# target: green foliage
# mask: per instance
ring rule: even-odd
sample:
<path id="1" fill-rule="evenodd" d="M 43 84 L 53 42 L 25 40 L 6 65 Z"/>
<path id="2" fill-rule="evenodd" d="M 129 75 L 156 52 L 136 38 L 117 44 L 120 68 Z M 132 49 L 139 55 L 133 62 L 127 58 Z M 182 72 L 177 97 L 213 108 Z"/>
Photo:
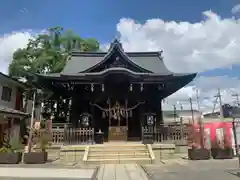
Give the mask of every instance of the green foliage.
<path id="1" fill-rule="evenodd" d="M 42 150 L 40 151 L 45 152 L 48 147 L 51 146 L 52 139 L 52 135 L 51 131 L 50 131 L 44 127 L 47 126 L 42 124 L 40 125 L 40 129 L 31 128 L 33 129 L 31 129 L 32 133 L 31 144 L 32 148 L 34 146 L 36 150 Z"/>
<path id="2" fill-rule="evenodd" d="M 10 138 L 9 144 L 12 150 L 15 151 L 19 151 L 19 150 L 23 149 L 23 144 L 22 146 L 21 139 L 18 137 L 20 136 L 16 137 L 15 137 L 11 139 Z"/>
<path id="3" fill-rule="evenodd" d="M 40 149 L 41 149 L 42 152 L 45 152 L 48 147 L 51 146 L 52 136 L 51 132 L 45 129 L 41 129 L 40 131 L 40 135 L 36 144 L 36 147 Z"/>
<path id="4" fill-rule="evenodd" d="M 22 145 L 20 140 L 19 137 L 15 137 L 11 139 L 6 138 L 8 139 L 4 138 L 3 145 L 0 149 L 0 153 L 7 152 L 15 152 L 21 150 L 23 147 L 23 145 Z"/>
<path id="5" fill-rule="evenodd" d="M 54 27 L 49 29 L 46 33 L 40 34 L 36 37 L 31 40 L 30 38 L 26 48 L 19 49 L 14 52 L 13 56 L 13 60 L 9 66 L 9 75 L 16 77 L 24 77 L 28 79 L 29 74 L 36 73 L 57 73 L 61 72 L 65 65 L 68 56 L 70 52 L 74 50 L 83 51 L 99 51 L 99 44 L 96 39 L 89 38 L 85 39 L 80 37 L 79 35 L 75 34 L 70 30 L 65 30 L 60 27 Z"/>
<path id="6" fill-rule="evenodd" d="M 14 152 L 14 150 L 10 148 L 6 147 L 2 147 L 1 149 L 0 147 L 0 153 L 4 153 L 9 152 L 7 153 Z"/>

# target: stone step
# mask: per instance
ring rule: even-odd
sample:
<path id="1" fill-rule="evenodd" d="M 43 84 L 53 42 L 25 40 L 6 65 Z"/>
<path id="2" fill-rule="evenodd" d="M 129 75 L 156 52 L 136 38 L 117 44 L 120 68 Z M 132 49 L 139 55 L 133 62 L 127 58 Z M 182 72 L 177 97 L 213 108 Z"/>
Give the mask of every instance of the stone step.
<path id="1" fill-rule="evenodd" d="M 130 158 L 128 159 L 133 158 L 147 158 L 151 156 L 147 155 L 134 155 L 136 156 L 132 155 L 128 155 L 116 156 L 90 156 L 92 155 L 88 156 L 88 160 L 91 159 L 113 159 L 120 160 L 126 158 Z"/>
<path id="2" fill-rule="evenodd" d="M 130 145 L 132 144 L 128 145 L 130 144 L 123 145 L 125 144 L 121 145 L 109 145 L 105 144 L 107 145 L 103 144 L 105 145 L 96 145 L 90 146 L 90 148 L 103 149 L 107 149 L 116 148 L 120 149 L 122 148 L 126 149 L 131 148 L 129 149 L 133 148 L 131 149 L 140 148 L 144 148 L 147 146 L 145 145 L 141 145 L 143 144 L 137 145 Z"/>
<path id="3" fill-rule="evenodd" d="M 142 149 L 138 148 L 125 149 L 121 148 L 123 149 L 113 148 L 106 148 L 102 149 L 96 148 L 90 148 L 90 151 L 93 152 L 101 152 L 105 153 L 114 152 L 124 152 L 122 151 L 127 152 L 125 151 L 133 152 L 137 152 L 135 151 L 140 152 L 140 151 L 142 152 L 149 151 L 145 148 L 140 148 Z"/>
<path id="4" fill-rule="evenodd" d="M 88 159 L 87 164 L 136 164 L 134 163 L 141 164 L 151 164 L 151 159 L 149 158 L 126 158 L 118 159 L 114 159 L 108 158 L 110 159 Z"/>
<path id="5" fill-rule="evenodd" d="M 107 157 L 111 156 L 115 157 L 130 156 L 134 156 L 132 157 L 139 156 L 149 156 L 149 153 L 148 152 L 144 153 L 140 153 L 136 152 L 128 153 L 123 152 L 115 153 L 108 154 L 102 153 L 94 153 L 90 152 L 88 155 L 88 157 L 102 157 L 109 156 Z"/>

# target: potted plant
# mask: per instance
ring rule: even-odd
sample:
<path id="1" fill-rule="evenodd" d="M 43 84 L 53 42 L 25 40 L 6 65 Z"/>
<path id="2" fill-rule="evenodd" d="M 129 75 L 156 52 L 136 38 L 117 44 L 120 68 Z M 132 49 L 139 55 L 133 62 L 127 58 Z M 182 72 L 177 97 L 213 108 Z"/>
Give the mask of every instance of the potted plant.
<path id="1" fill-rule="evenodd" d="M 223 141 L 217 139 L 219 138 L 216 138 L 215 145 L 211 150 L 212 157 L 215 159 L 232 159 L 234 156 L 233 147 L 232 149 L 230 137 L 225 136 L 223 140 Z"/>
<path id="2" fill-rule="evenodd" d="M 20 142 L 19 138 L 15 137 L 10 141 L 8 140 L 4 140 L 3 145 L 0 149 L 0 164 L 17 164 L 21 162 L 22 160 L 22 151 L 21 153 L 22 146 Z"/>
<path id="3" fill-rule="evenodd" d="M 46 129 L 41 129 L 39 130 L 33 129 L 32 136 L 33 134 L 30 144 L 34 145 L 34 147 L 33 148 L 29 148 L 29 151 L 24 153 L 24 160 L 23 158 L 24 163 L 29 164 L 42 164 L 47 162 L 48 158 L 47 148 L 50 146 L 51 136 L 51 132 Z"/>
<path id="4" fill-rule="evenodd" d="M 189 129 L 189 137 L 188 141 L 189 141 L 188 155 L 189 159 L 194 160 L 205 160 L 210 159 L 210 151 L 209 149 L 205 147 L 205 137 L 203 131 L 202 132 L 201 127 L 198 131 L 196 128 L 193 124 L 190 124 Z"/>

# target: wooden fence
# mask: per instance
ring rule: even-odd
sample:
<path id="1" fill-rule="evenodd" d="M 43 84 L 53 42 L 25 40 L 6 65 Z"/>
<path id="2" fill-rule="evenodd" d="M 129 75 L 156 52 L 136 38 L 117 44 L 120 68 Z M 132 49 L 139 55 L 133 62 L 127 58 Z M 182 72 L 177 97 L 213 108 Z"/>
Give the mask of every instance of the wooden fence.
<path id="1" fill-rule="evenodd" d="M 52 143 L 56 145 L 60 145 L 64 144 L 66 145 L 75 144 L 86 144 L 93 143 L 94 141 L 94 128 L 66 128 L 53 128 L 52 131 Z"/>
<path id="2" fill-rule="evenodd" d="M 173 141 L 180 140 L 187 140 L 188 136 L 188 126 L 186 125 L 180 126 L 182 125 L 174 125 L 170 124 L 172 125 L 167 125 L 160 127 L 156 128 L 154 127 L 150 127 L 146 126 L 142 127 L 142 139 L 144 139 L 147 135 L 149 139 L 149 136 L 153 137 L 152 138 L 154 143 L 175 142 Z"/>
<path id="3" fill-rule="evenodd" d="M 61 124 L 53 126 L 52 131 L 52 138 L 53 144 L 59 145 L 68 144 L 93 144 L 94 142 L 94 128 L 65 128 L 61 125 L 63 124 Z M 186 124 L 182 125 L 176 124 L 164 124 L 166 125 L 162 125 L 157 128 L 150 127 L 146 126 L 142 127 L 142 140 L 145 137 L 150 135 L 154 142 L 155 143 L 173 142 L 177 140 L 183 140 L 181 139 L 187 140 L 188 136 L 188 125 Z"/>
<path id="4" fill-rule="evenodd" d="M 64 143 L 67 144 L 93 144 L 94 142 L 94 128 L 79 128 L 75 129 L 76 128 L 70 128 L 65 130 Z"/>

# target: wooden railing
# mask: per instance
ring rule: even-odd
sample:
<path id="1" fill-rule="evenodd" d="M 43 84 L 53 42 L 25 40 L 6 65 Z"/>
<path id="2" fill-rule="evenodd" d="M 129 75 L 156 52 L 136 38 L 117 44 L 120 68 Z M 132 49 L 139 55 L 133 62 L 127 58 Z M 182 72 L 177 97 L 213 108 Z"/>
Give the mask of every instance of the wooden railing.
<path id="1" fill-rule="evenodd" d="M 61 128 L 53 128 L 52 131 L 52 143 L 55 144 L 60 145 L 64 144 L 64 129 L 63 128 L 59 129 Z"/>
<path id="2" fill-rule="evenodd" d="M 76 128 L 78 129 L 73 128 L 69 128 L 65 130 L 64 139 L 64 143 L 67 144 L 93 144 L 94 142 L 94 128 Z"/>
<path id="3" fill-rule="evenodd" d="M 188 130 L 187 125 L 179 126 L 181 125 L 166 125 L 168 126 L 163 126 L 158 128 L 152 127 L 146 127 L 148 126 L 142 127 L 142 139 L 144 139 L 147 135 L 149 139 L 152 135 L 153 142 L 156 143 L 172 142 L 178 140 L 187 140 L 188 136 Z"/>
<path id="4" fill-rule="evenodd" d="M 58 128 L 52 128 L 52 138 L 53 144 L 59 145 L 78 144 L 93 144 L 94 142 L 94 128 L 63 128 L 63 127 L 59 125 L 57 126 L 52 126 Z M 169 125 L 164 125 L 160 126 L 157 128 L 146 127 L 142 127 L 142 138 L 143 140 L 144 136 L 148 135 L 152 136 L 154 143 L 158 143 L 171 142 L 178 140 L 187 140 L 188 136 L 188 129 L 187 125 L 182 126 L 182 125 L 171 124 Z"/>
<path id="5" fill-rule="evenodd" d="M 65 123 L 52 123 L 52 127 L 53 129 L 57 128 L 61 128 L 61 129 L 65 127 L 67 124 Z"/>
<path id="6" fill-rule="evenodd" d="M 52 143 L 55 145 L 59 145 L 80 144 L 86 144 L 93 143 L 94 141 L 94 128 L 57 128 L 53 128 L 52 131 Z"/>

